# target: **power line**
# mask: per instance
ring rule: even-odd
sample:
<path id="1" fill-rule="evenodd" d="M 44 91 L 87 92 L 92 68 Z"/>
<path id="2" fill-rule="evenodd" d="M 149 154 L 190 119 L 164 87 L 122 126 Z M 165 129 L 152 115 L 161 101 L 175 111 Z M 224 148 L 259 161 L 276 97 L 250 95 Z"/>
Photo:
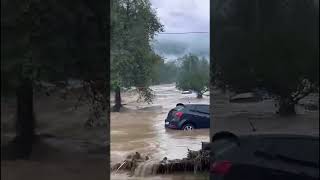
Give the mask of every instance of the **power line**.
<path id="1" fill-rule="evenodd" d="M 207 34 L 210 32 L 164 32 L 162 33 L 157 33 L 160 34 Z"/>

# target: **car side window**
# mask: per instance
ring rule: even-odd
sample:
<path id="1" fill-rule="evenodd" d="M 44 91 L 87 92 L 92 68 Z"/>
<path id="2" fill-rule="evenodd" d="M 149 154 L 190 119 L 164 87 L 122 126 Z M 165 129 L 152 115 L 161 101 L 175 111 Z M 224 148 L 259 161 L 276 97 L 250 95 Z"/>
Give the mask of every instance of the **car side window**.
<path id="1" fill-rule="evenodd" d="M 201 105 L 197 106 L 196 110 L 202 113 L 210 114 L 209 113 L 209 106 L 205 105 Z"/>
<path id="2" fill-rule="evenodd" d="M 193 105 L 188 108 L 189 110 L 189 111 L 193 112 L 197 112 L 198 111 L 197 106 Z"/>

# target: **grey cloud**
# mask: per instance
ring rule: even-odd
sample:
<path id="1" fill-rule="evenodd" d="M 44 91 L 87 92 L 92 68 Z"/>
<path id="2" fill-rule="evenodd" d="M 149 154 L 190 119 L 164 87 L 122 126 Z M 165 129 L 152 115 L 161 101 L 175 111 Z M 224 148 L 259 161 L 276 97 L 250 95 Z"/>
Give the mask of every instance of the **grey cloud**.
<path id="1" fill-rule="evenodd" d="M 155 42 L 153 42 L 153 46 L 155 50 L 155 52 L 169 60 L 175 59 L 189 53 L 193 53 L 199 56 L 203 56 L 208 58 L 209 54 L 209 35 L 203 34 L 190 34 L 184 35 L 186 34 L 182 35 L 165 35 L 158 37 L 157 38 Z"/>
<path id="2" fill-rule="evenodd" d="M 179 32 L 202 31 L 209 31 L 209 0 L 151 0 L 152 5 L 156 10 L 159 18 L 165 29 L 165 32 Z M 180 34 L 174 35 L 162 34 L 155 37 L 155 42 L 152 42 L 154 48 L 156 52 L 168 60 L 175 59 L 184 55 L 188 53 L 193 53 L 202 56 L 209 57 L 209 34 Z"/>

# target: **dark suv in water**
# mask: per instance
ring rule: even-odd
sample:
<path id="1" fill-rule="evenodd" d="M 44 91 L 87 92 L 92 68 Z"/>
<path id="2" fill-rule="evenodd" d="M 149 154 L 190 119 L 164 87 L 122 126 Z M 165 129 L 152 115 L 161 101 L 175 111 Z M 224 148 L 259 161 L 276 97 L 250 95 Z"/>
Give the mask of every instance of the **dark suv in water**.
<path id="1" fill-rule="evenodd" d="M 192 130 L 198 128 L 210 128 L 210 120 L 209 105 L 201 104 L 184 104 L 178 103 L 176 107 L 169 111 L 168 115 L 165 121 L 165 127 L 167 128 L 185 130 Z"/>

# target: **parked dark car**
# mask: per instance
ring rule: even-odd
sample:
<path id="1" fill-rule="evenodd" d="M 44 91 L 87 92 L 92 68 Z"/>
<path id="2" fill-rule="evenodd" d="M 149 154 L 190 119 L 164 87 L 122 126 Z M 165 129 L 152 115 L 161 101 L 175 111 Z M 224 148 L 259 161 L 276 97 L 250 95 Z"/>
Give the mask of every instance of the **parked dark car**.
<path id="1" fill-rule="evenodd" d="M 185 130 L 192 130 L 198 128 L 210 128 L 210 122 L 209 105 L 203 104 L 184 104 L 180 103 L 176 105 L 176 107 L 169 111 L 167 118 L 165 120 L 165 127 L 167 128 Z"/>
<path id="2" fill-rule="evenodd" d="M 314 136 L 292 135 L 275 134 L 269 135 L 250 135 L 236 136 L 227 132 L 222 132 L 216 134 L 212 139 L 212 143 L 210 144 L 211 154 L 210 180 L 215 180 L 297 180 L 315 180 L 319 179 L 319 137 Z"/>

